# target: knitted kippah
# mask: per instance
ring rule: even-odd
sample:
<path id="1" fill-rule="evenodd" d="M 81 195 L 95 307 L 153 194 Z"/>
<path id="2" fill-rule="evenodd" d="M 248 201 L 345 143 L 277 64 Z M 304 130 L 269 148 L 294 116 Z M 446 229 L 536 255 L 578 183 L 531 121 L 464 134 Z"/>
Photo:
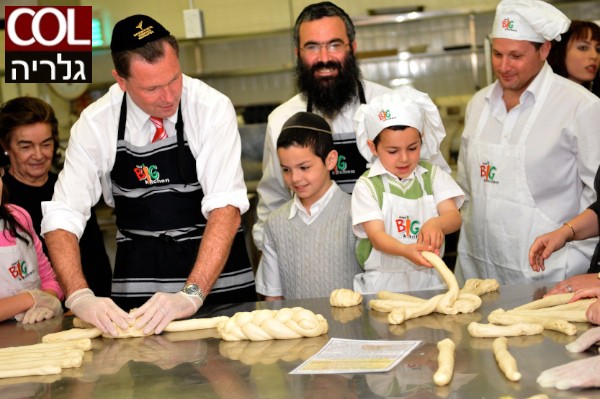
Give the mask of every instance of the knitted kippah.
<path id="1" fill-rule="evenodd" d="M 281 133 L 292 130 L 310 130 L 317 131 L 330 134 L 332 133 L 331 128 L 327 122 L 324 118 L 316 114 L 308 112 L 298 112 L 288 119 L 284 124 L 282 128 Z"/>

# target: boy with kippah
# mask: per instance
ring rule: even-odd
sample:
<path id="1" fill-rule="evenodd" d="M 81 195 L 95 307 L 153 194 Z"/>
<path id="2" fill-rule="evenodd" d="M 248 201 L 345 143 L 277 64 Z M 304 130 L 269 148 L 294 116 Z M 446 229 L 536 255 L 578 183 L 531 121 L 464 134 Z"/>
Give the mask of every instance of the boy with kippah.
<path id="1" fill-rule="evenodd" d="M 293 198 L 268 216 L 266 221 L 263 252 L 256 276 L 257 292 L 265 296 L 266 300 L 313 298 L 329 296 L 334 289 L 351 288 L 354 275 L 361 271 L 354 253 L 356 240 L 353 233 L 350 212 L 350 195 L 342 191 L 331 178 L 331 171 L 336 167 L 338 155 L 333 146 L 333 140 L 330 125 L 320 116 L 307 112 L 299 112 L 287 120 L 277 141 L 277 150 L 285 183 L 293 193 Z"/>

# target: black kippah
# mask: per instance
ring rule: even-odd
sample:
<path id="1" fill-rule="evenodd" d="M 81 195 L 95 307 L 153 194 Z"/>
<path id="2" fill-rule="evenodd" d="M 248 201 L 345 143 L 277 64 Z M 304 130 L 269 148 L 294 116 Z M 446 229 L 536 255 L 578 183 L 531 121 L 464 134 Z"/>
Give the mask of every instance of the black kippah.
<path id="1" fill-rule="evenodd" d="M 170 32 L 155 20 L 148 16 L 138 14 L 126 18 L 118 22 L 114 27 L 110 46 L 113 53 L 135 49 L 143 46 L 148 43 L 170 35 Z"/>

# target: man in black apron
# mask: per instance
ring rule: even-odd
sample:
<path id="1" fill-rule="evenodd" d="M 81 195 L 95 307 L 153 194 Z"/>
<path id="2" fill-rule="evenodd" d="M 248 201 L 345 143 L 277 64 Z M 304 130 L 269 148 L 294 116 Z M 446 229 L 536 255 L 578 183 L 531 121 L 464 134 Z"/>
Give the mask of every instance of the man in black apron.
<path id="1" fill-rule="evenodd" d="M 355 55 L 357 44 L 355 40 L 355 28 L 353 22 L 343 9 L 330 2 L 322 2 L 307 6 L 300 14 L 295 22 L 294 35 L 297 57 L 296 76 L 299 93 L 277 108 L 269 115 L 263 157 L 263 174 L 257 189 L 259 200 L 257 207 L 257 221 L 253 227 L 253 237 L 257 248 L 262 250 L 263 240 L 263 225 L 269 213 L 280 207 L 290 199 L 291 195 L 284 182 L 276 149 L 276 142 L 285 121 L 298 112 L 314 112 L 324 117 L 332 128 L 335 149 L 339 153 L 336 167 L 332 172 L 332 179 L 346 192 L 351 193 L 355 182 L 367 168 L 367 163 L 358 151 L 353 123 L 353 118 L 359 106 L 367 102 L 375 96 L 390 92 L 389 88 L 363 79 Z M 422 153 L 422 157 L 426 158 L 450 172 L 449 166 L 439 153 L 435 154 Z"/>
<path id="2" fill-rule="evenodd" d="M 193 316 L 202 305 L 250 301 L 256 300 L 253 274 L 240 225 L 240 213 L 248 208 L 240 160 L 240 145 L 233 107 L 228 99 L 203 83 L 181 74 L 177 42 L 164 27 L 150 17 L 135 14 L 117 23 L 113 31 L 111 50 L 115 67 L 113 74 L 117 82 L 108 93 L 85 111 L 73 129 L 66 160 L 53 200 L 45 205 L 43 228 L 53 263 L 67 294 L 67 306 L 79 317 L 114 335 L 116 331 L 113 323 L 124 329 L 136 318 L 135 327 L 159 334 L 171 320 Z M 96 297 L 86 284 L 76 253 L 77 234 L 60 225 L 58 209 L 66 205 L 85 215 L 85 203 L 95 201 L 100 197 L 86 193 L 99 187 L 116 209 L 117 249 L 111 299 Z M 92 175 L 100 176 L 100 181 L 88 181 Z M 128 314 L 125 310 L 136 308 Z"/>

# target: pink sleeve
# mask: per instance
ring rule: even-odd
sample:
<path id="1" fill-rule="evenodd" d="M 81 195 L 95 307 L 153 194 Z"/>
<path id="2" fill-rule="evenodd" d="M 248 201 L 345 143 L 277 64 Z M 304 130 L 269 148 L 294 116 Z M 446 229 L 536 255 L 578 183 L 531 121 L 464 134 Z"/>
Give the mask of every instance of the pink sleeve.
<path id="1" fill-rule="evenodd" d="M 64 299 L 64 295 L 49 260 L 43 251 L 41 242 L 33 227 L 31 218 L 27 211 L 20 207 L 11 204 L 12 212 L 15 217 L 27 230 L 33 239 L 34 246 L 38 261 L 38 270 L 41 282 L 41 290 L 50 289 L 57 293 L 59 299 Z"/>

